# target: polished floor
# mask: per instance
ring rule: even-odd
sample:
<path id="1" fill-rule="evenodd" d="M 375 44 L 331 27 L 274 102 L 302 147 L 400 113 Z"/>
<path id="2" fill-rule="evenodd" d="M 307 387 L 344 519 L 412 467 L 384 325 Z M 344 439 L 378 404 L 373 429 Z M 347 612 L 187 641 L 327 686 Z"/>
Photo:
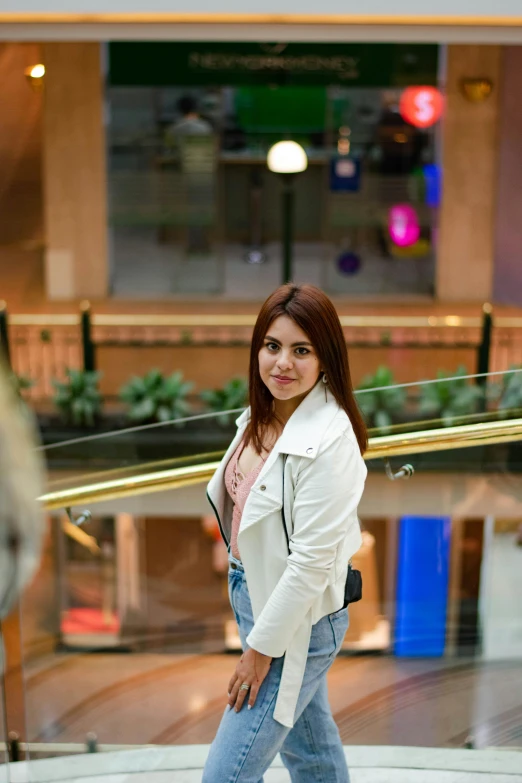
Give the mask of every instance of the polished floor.
<path id="1" fill-rule="evenodd" d="M 28 719 L 28 742 L 83 743 L 88 732 L 94 732 L 100 743 L 134 745 L 184 745 L 208 743 L 212 740 L 225 705 L 226 685 L 236 663 L 235 654 L 100 653 L 92 654 L 64 654 L 48 656 L 26 668 L 26 703 Z M 461 659 L 400 659 L 378 655 L 358 656 L 340 654 L 329 675 L 330 701 L 344 744 L 460 748 L 471 735 L 476 747 L 522 748 L 522 662 L 509 660 L 492 662 Z"/>
<path id="2" fill-rule="evenodd" d="M 350 768 L 351 783 L 522 783 L 521 756 L 518 752 L 495 751 L 447 750 L 417 748 L 357 747 L 344 748 Z M 200 783 L 202 770 L 208 751 L 206 744 L 172 748 L 149 748 L 132 751 L 100 753 L 19 763 L 10 767 L 10 783 L 50 783 L 55 780 L 70 783 Z M 289 777 L 278 756 L 264 777 L 265 783 L 289 783 Z M 3 770 L 0 766 L 0 782 L 8 779 L 2 776 Z"/>
<path id="3" fill-rule="evenodd" d="M 187 257 L 180 243 L 158 245 L 154 229 L 118 227 L 113 234 L 113 249 L 112 291 L 115 298 L 148 298 L 211 295 L 226 299 L 253 300 L 266 297 L 281 281 L 281 244 L 276 241 L 263 248 L 266 259 L 263 264 L 250 264 L 245 261 L 246 246 L 229 244 L 205 255 Z M 381 257 L 371 252 L 364 252 L 365 258 L 358 273 L 350 275 L 341 274 L 335 260 L 345 248 L 326 243 L 296 243 L 294 249 L 294 280 L 312 283 L 335 295 L 398 296 L 431 296 L 434 280 L 434 264 L 431 258 L 395 258 Z"/>

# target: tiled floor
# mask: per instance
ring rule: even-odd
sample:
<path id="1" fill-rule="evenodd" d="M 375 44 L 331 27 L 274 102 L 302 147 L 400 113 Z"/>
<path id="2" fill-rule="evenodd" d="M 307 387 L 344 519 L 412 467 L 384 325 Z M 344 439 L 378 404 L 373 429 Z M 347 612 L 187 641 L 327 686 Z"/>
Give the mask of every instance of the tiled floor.
<path id="1" fill-rule="evenodd" d="M 112 653 L 108 654 L 56 654 L 28 667 L 26 677 L 26 702 L 29 741 L 43 743 L 84 743 L 88 732 L 94 732 L 102 744 L 135 745 L 186 745 L 212 742 L 225 705 L 226 685 L 236 662 L 234 654 L 220 654 Z M 522 661 L 484 662 L 460 659 L 402 659 L 380 656 L 353 656 L 340 654 L 329 674 L 330 702 L 344 744 L 461 748 L 470 734 L 476 738 L 476 747 L 522 747 Z"/>
<path id="2" fill-rule="evenodd" d="M 113 250 L 112 281 L 113 295 L 118 298 L 129 297 L 153 298 L 207 295 L 244 300 L 263 299 L 280 284 L 282 271 L 280 242 L 274 242 L 264 248 L 266 262 L 261 264 L 250 264 L 245 261 L 246 246 L 231 244 L 218 248 L 204 256 L 187 257 L 179 243 L 158 244 L 154 229 L 136 228 L 119 228 L 114 231 L 112 243 Z M 294 249 L 294 276 L 297 282 L 308 282 L 322 287 L 332 295 L 395 295 L 430 296 L 433 283 L 433 261 L 429 258 L 413 259 L 385 258 L 367 253 L 358 273 L 346 276 L 339 271 L 336 260 L 343 249 L 327 243 L 296 243 Z"/>

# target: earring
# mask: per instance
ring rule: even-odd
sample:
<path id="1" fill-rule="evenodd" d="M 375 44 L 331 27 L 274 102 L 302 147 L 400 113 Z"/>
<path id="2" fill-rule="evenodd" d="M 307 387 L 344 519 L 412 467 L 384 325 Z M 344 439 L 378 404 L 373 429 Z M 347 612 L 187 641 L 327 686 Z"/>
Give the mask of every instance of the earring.
<path id="1" fill-rule="evenodd" d="M 323 374 L 322 378 L 322 382 L 326 385 L 328 382 L 328 380 L 326 374 Z"/>

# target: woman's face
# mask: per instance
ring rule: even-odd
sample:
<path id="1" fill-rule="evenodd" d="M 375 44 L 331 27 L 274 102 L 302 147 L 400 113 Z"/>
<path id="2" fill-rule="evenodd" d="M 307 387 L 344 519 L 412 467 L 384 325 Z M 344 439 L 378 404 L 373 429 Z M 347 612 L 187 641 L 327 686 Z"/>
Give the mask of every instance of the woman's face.
<path id="1" fill-rule="evenodd" d="M 320 361 L 306 333 L 288 316 L 284 315 L 277 318 L 272 322 L 264 339 L 264 343 L 258 355 L 260 377 L 275 399 L 281 401 L 287 401 L 299 396 L 303 397 L 312 389 L 318 380 L 321 370 Z"/>

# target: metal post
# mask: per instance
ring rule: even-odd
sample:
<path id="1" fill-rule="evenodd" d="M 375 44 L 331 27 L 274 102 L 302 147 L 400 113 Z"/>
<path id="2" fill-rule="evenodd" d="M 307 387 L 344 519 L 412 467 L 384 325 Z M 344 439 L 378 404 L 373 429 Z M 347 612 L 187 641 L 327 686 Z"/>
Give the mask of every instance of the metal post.
<path id="1" fill-rule="evenodd" d="M 91 315 L 90 302 L 86 300 L 80 304 L 81 314 L 81 327 L 83 358 L 83 369 L 86 371 L 94 371 L 96 368 L 95 353 L 95 346 L 92 340 L 91 323 Z"/>
<path id="2" fill-rule="evenodd" d="M 3 350 L 4 359 L 9 367 L 11 366 L 10 353 L 8 329 L 7 307 L 6 302 L 2 300 L 0 303 L 0 345 Z"/>
<path id="3" fill-rule="evenodd" d="M 488 378 L 486 374 L 489 373 L 490 363 L 490 358 L 491 340 L 493 324 L 492 307 L 490 303 L 483 304 L 483 312 L 481 342 L 478 347 L 477 356 L 477 373 L 482 375 L 476 379 L 477 385 L 481 386 L 484 392 L 484 397 L 481 401 L 481 409 L 484 413 L 487 408 L 487 399 L 485 394 L 487 386 Z"/>
<path id="4" fill-rule="evenodd" d="M 490 303 L 483 304 L 483 312 L 481 342 L 478 347 L 477 358 L 477 373 L 489 373 L 491 341 L 493 322 L 492 311 L 492 307 Z M 487 377 L 477 378 L 477 382 L 482 385 L 486 385 Z"/>
<path id="5" fill-rule="evenodd" d="M 11 731 L 8 735 L 8 754 L 10 762 L 18 762 L 21 760 L 20 749 L 20 738 L 17 732 Z"/>
<path id="6" fill-rule="evenodd" d="M 293 236 L 294 202 L 293 175 L 283 174 L 282 216 L 283 252 L 283 283 L 291 282 L 293 274 Z"/>

